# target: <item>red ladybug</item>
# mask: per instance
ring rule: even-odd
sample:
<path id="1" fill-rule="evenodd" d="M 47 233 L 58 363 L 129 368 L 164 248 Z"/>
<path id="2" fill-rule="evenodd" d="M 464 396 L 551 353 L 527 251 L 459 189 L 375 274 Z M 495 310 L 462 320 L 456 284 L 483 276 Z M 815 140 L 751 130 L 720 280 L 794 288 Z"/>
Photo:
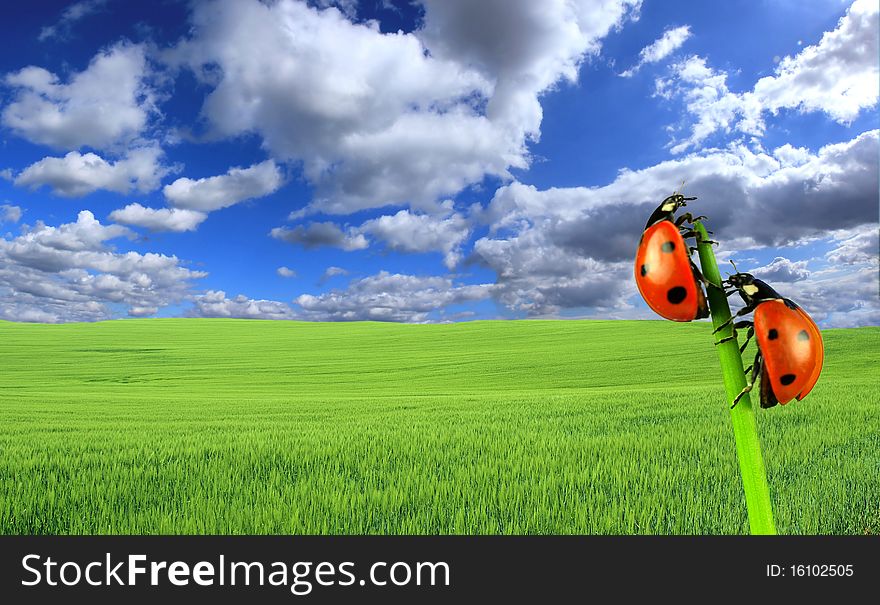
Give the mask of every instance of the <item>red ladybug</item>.
<path id="1" fill-rule="evenodd" d="M 753 321 L 734 322 L 734 330 L 748 326 L 747 339 L 741 348 L 741 352 L 753 336 L 757 337 L 758 350 L 753 365 L 745 372 L 751 371 L 750 382 L 734 400 L 733 406 L 747 393 L 751 391 L 756 383 L 760 384 L 760 404 L 762 408 L 774 407 L 777 403 L 784 405 L 794 399 L 800 401 L 809 393 L 818 380 L 824 362 L 824 346 L 819 329 L 810 316 L 794 302 L 781 296 L 767 284 L 747 273 L 738 272 L 723 282 L 724 286 L 733 288 L 728 295 L 738 292 L 746 305 L 736 316 L 718 328 L 715 332 L 732 322 L 734 318 L 754 311 Z M 733 336 L 723 339 L 719 342 L 735 338 L 736 331 Z"/>
<path id="2" fill-rule="evenodd" d="M 639 244 L 635 264 L 635 280 L 642 297 L 656 313 L 669 320 L 685 322 L 708 317 L 709 312 L 702 284 L 702 276 L 690 257 L 690 251 L 683 238 L 696 236 L 693 231 L 687 230 L 683 235 L 680 227 L 687 220 L 697 220 L 687 213 L 676 219 L 674 213 L 696 197 L 685 197 L 680 194 L 673 194 L 662 202 L 649 218 Z"/>

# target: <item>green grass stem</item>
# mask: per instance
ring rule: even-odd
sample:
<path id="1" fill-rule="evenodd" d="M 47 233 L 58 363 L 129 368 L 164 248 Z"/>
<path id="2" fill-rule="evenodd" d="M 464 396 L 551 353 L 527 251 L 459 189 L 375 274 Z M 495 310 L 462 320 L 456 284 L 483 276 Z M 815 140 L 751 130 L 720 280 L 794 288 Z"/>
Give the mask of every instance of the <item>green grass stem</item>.
<path id="1" fill-rule="evenodd" d="M 757 431 L 755 411 L 747 393 L 730 412 L 746 500 L 750 530 L 753 535 L 776 535 L 768 483 Z M 703 275 L 711 283 L 719 287 L 708 287 L 707 291 L 713 326 L 717 328 L 732 318 L 727 299 L 721 286 L 721 276 L 705 227 L 697 220 L 695 227 L 698 234 L 698 250 Z M 734 338 L 717 346 L 728 405 L 732 404 L 733 400 L 747 384 L 738 342 Z M 730 324 L 715 335 L 715 342 L 734 334 Z"/>

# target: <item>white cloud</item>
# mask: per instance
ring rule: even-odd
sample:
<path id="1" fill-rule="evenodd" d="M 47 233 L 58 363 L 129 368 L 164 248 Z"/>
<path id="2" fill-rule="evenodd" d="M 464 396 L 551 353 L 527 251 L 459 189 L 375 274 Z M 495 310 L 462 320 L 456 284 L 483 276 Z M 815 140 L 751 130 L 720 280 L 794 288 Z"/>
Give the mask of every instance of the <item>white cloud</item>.
<path id="1" fill-rule="evenodd" d="M 324 246 L 340 248 L 347 251 L 361 250 L 367 248 L 369 244 L 366 238 L 353 228 L 348 228 L 346 232 L 332 222 L 312 222 L 305 226 L 301 225 L 291 228 L 278 227 L 271 230 L 270 235 L 274 238 L 294 244 L 298 244 L 310 249 Z"/>
<path id="2" fill-rule="evenodd" d="M 13 101 L 2 110 L 2 123 L 18 135 L 32 142 L 60 149 L 74 150 L 86 146 L 98 149 L 105 149 L 130 142 L 144 130 L 153 107 L 154 95 L 145 82 L 149 70 L 143 45 L 120 43 L 97 54 L 84 71 L 72 75 L 67 83 L 61 83 L 57 75 L 39 67 L 30 66 L 6 75 L 4 83 L 15 90 Z"/>
<path id="3" fill-rule="evenodd" d="M 381 242 L 389 249 L 397 252 L 414 253 L 438 252 L 442 254 L 447 268 L 453 268 L 461 261 L 462 255 L 461 249 L 471 233 L 470 221 L 453 210 L 450 202 L 441 206 L 445 214 L 438 215 L 418 214 L 404 209 L 393 215 L 385 215 L 367 221 L 358 227 L 347 226 L 343 228 L 332 222 L 313 222 L 291 228 L 279 227 L 271 231 L 271 237 L 309 248 L 324 246 L 334 247 L 349 251 L 364 249 L 369 246 L 368 235 Z"/>
<path id="4" fill-rule="evenodd" d="M 98 11 L 105 6 L 108 0 L 81 0 L 69 6 L 63 11 L 57 23 L 42 28 L 38 36 L 38 40 L 42 42 L 48 39 L 68 36 L 72 26 L 78 21 L 89 15 Z"/>
<path id="5" fill-rule="evenodd" d="M 779 161 L 782 166 L 799 166 L 809 161 L 811 157 L 810 151 L 805 148 L 796 148 L 788 143 L 773 150 L 773 156 Z"/>
<path id="6" fill-rule="evenodd" d="M 804 260 L 800 261 L 793 261 L 784 257 L 776 257 L 772 262 L 765 266 L 754 269 L 750 272 L 755 276 L 770 283 L 800 281 L 806 279 L 810 276 L 811 272 L 807 267 L 808 261 Z"/>
<path id="7" fill-rule="evenodd" d="M 448 278 L 437 276 L 423 277 L 390 273 L 383 271 L 375 275 L 353 281 L 346 290 L 334 290 L 317 296 L 302 294 L 293 301 L 303 309 L 299 315 L 305 319 L 324 321 L 385 321 L 424 322 L 432 320 L 448 306 L 486 299 L 491 295 L 492 286 L 487 284 L 475 285 L 456 285 Z"/>
<path id="8" fill-rule="evenodd" d="M 81 211 L 76 222 L 53 227 L 40 222 L 14 239 L 0 238 L 0 318 L 21 321 L 92 321 L 116 316 L 118 308 L 125 308 L 129 314 L 139 317 L 184 299 L 188 294 L 190 281 L 207 274 L 182 267 L 178 257 L 153 253 L 117 252 L 105 242 L 130 235 L 131 231 L 118 225 L 102 225 L 90 211 Z"/>
<path id="9" fill-rule="evenodd" d="M 319 281 L 319 284 L 322 285 L 331 279 L 338 276 L 344 276 L 349 274 L 349 271 L 343 268 L 334 266 L 329 266 L 325 271 Z"/>
<path id="10" fill-rule="evenodd" d="M 303 294 L 294 301 L 299 309 L 280 301 L 250 299 L 242 294 L 229 299 L 224 291 L 210 291 L 194 297 L 194 307 L 190 312 L 190 316 L 262 319 L 294 319 L 314 321 L 385 321 L 424 322 L 443 319 L 446 307 L 485 299 L 490 296 L 492 285 L 456 285 L 448 278 L 436 276 L 424 277 L 383 272 L 354 281 L 344 290 L 335 290 L 316 296 Z"/>
<path id="11" fill-rule="evenodd" d="M 124 158 L 112 163 L 91 152 L 83 154 L 73 150 L 62 157 L 46 157 L 27 167 L 18 174 L 14 181 L 15 185 L 36 188 L 44 185 L 51 187 L 54 193 L 66 197 L 80 197 L 101 189 L 121 193 L 136 191 L 144 193 L 157 189 L 163 177 L 174 170 L 161 164 L 162 151 L 157 145 L 130 149 Z"/>
<path id="12" fill-rule="evenodd" d="M 425 2 L 424 28 L 412 33 L 381 33 L 375 23 L 354 24 L 337 10 L 317 10 L 295 0 L 283 0 L 271 4 L 238 0 L 223 0 L 194 8 L 192 35 L 166 54 L 167 62 L 189 66 L 212 89 L 201 110 L 215 136 L 232 137 L 256 132 L 275 159 L 301 161 L 306 177 L 317 191 L 308 210 L 343 214 L 366 208 L 408 204 L 420 210 L 433 211 L 436 200 L 491 175 L 509 179 L 508 167 L 527 167 L 529 159 L 526 143 L 539 135 L 542 114 L 538 96 L 561 80 L 576 81 L 579 63 L 598 50 L 600 40 L 639 6 L 637 0 L 601 3 L 570 0 L 535 3 L 527 0 Z"/>
<path id="13" fill-rule="evenodd" d="M 208 217 L 205 213 L 186 209 L 170 208 L 156 209 L 145 207 L 138 203 L 132 203 L 121 209 L 117 209 L 110 213 L 109 218 L 118 223 L 143 227 L 153 231 L 168 231 L 177 232 L 194 231 Z"/>
<path id="14" fill-rule="evenodd" d="M 402 210 L 394 215 L 388 215 L 367 221 L 357 230 L 361 233 L 368 234 L 384 242 L 389 249 L 402 252 L 421 252 L 438 251 L 444 255 L 444 262 L 449 269 L 456 266 L 461 259 L 461 247 L 470 236 L 470 226 L 468 220 L 458 213 L 453 213 L 446 218 L 422 214 L 415 214 L 407 210 Z"/>
<path id="15" fill-rule="evenodd" d="M 831 236 L 840 241 L 829 261 L 840 263 L 869 257 L 874 240 L 865 226 L 875 229 L 878 221 L 878 131 L 869 131 L 845 143 L 833 144 L 786 164 L 769 155 L 753 152 L 740 146 L 682 157 L 638 171 L 622 170 L 614 182 L 601 188 L 538 189 L 515 182 L 500 188 L 479 219 L 489 226 L 488 234 L 474 242 L 473 259 L 496 272 L 497 285 L 492 294 L 505 306 L 534 315 L 555 315 L 567 309 L 589 309 L 598 316 L 625 316 L 633 311 L 629 302 L 635 293 L 631 262 L 647 216 L 686 177 L 686 192 L 700 197 L 688 206 L 694 214 L 708 214 L 707 227 L 715 232 L 714 238 L 732 249 L 758 249 L 773 246 L 794 245 Z M 800 261 L 793 263 L 782 261 L 762 269 L 769 275 L 806 284 L 822 279 L 822 275 Z M 873 298 L 867 297 L 864 284 L 852 290 L 863 297 L 859 303 L 867 308 L 876 303 L 876 270 L 873 276 Z M 842 269 L 846 280 L 865 279 L 869 275 L 860 265 Z M 830 311 L 824 311 L 827 321 L 839 321 Z M 726 252 L 719 252 L 719 259 L 726 260 Z"/>
<path id="16" fill-rule="evenodd" d="M 481 238 L 474 244 L 474 255 L 484 264 L 497 273 L 497 284 L 494 293 L 500 302 L 511 309 L 525 312 L 533 316 L 554 315 L 564 309 L 589 307 L 612 308 L 625 306 L 625 300 L 631 293 L 626 277 L 631 271 L 631 262 L 603 262 L 587 256 L 575 254 L 564 245 L 555 241 L 552 232 L 544 227 L 523 225 L 516 234 L 507 237 Z"/>
<path id="17" fill-rule="evenodd" d="M 640 51 L 639 60 L 634 66 L 620 74 L 623 77 L 632 77 L 640 68 L 646 64 L 659 62 L 668 56 L 683 45 L 692 35 L 689 26 L 679 26 L 681 27 L 670 28 L 665 31 L 661 37 Z"/>
<path id="18" fill-rule="evenodd" d="M 674 65 L 671 77 L 658 79 L 656 83 L 656 96 L 670 99 L 680 95 L 694 121 L 687 136 L 674 142 L 671 152 L 679 153 L 700 145 L 717 130 L 727 133 L 736 130 L 747 135 L 762 136 L 765 130 L 764 114 L 775 114 L 784 109 L 811 112 L 821 111 L 837 122 L 848 125 L 864 110 L 876 106 L 880 87 L 880 52 L 877 35 L 880 25 L 877 2 L 870 0 L 856 0 L 839 21 L 835 30 L 824 33 L 818 44 L 803 48 L 797 55 L 786 57 L 779 62 L 773 75 L 759 79 L 751 91 L 736 94 L 728 89 L 726 72 L 711 69 L 703 57 L 692 56 Z"/>
<path id="19" fill-rule="evenodd" d="M 818 266 L 807 275 L 794 280 L 786 279 L 785 275 L 770 276 L 763 274 L 760 268 L 749 271 L 766 280 L 782 296 L 793 300 L 805 310 L 815 320 L 825 327 L 851 327 L 880 324 L 880 301 L 877 294 L 877 278 L 878 262 L 875 250 L 872 258 L 842 265 L 825 265 L 818 259 L 809 262 Z M 730 299 L 737 307 L 742 305 L 740 300 Z M 835 255 L 837 251 L 831 251 L 826 256 L 826 260 Z M 876 233 L 878 225 L 869 227 Z M 747 267 L 738 268 L 748 271 Z"/>
<path id="20" fill-rule="evenodd" d="M 880 28 L 878 3 L 874 0 L 855 0 L 844 17 L 840 19 L 836 29 L 825 33 L 817 45 L 806 47 L 794 57 L 785 57 L 778 65 L 773 76 L 764 77 L 756 83 L 753 93 L 759 100 L 764 110 L 776 113 L 782 108 L 797 109 L 804 112 L 822 111 L 838 122 L 848 124 L 863 110 L 876 105 L 880 88 L 880 51 L 877 32 Z"/>
<path id="21" fill-rule="evenodd" d="M 227 298 L 224 291 L 209 290 L 205 294 L 194 296 L 194 307 L 190 314 L 197 317 L 220 318 L 267 319 L 294 319 L 294 312 L 288 304 L 276 301 L 251 299 L 243 295 L 239 295 L 231 299 Z"/>
<path id="22" fill-rule="evenodd" d="M 687 110 L 695 119 L 689 135 L 671 147 L 672 153 L 681 153 L 692 147 L 698 147 L 704 140 L 717 131 L 730 132 L 741 117 L 740 127 L 750 134 L 761 135 L 762 129 L 758 126 L 761 107 L 753 98 L 749 98 L 749 103 L 747 107 L 744 98 L 730 92 L 727 85 L 727 74 L 708 67 L 704 58 L 696 56 L 692 56 L 672 66 L 673 77 L 669 79 L 658 79 L 656 83 L 656 96 L 670 98 L 681 94 Z"/>
<path id="23" fill-rule="evenodd" d="M 296 277 L 297 273 L 289 268 L 285 266 L 277 267 L 276 273 L 281 277 L 287 278 L 291 278 Z"/>
<path id="24" fill-rule="evenodd" d="M 38 222 L 34 229 L 13 240 L 13 246 L 6 251 L 16 251 L 20 249 L 31 251 L 36 247 L 57 250 L 74 251 L 97 250 L 101 249 L 105 241 L 118 238 L 132 236 L 131 232 L 125 227 L 117 225 L 103 225 L 94 217 L 93 213 L 87 210 L 79 212 L 75 223 L 69 223 L 54 227 Z"/>
<path id="25" fill-rule="evenodd" d="M 279 168 L 271 159 L 247 168 L 235 167 L 229 169 L 225 175 L 198 179 L 180 178 L 163 188 L 164 195 L 171 205 L 179 208 L 204 212 L 209 212 L 233 205 L 242 201 L 271 194 L 282 185 L 283 179 Z"/>
<path id="26" fill-rule="evenodd" d="M 20 219 L 22 215 L 22 209 L 18 206 L 7 204 L 2 204 L 0 207 L 0 223 L 7 222 L 17 223 Z"/>
<path id="27" fill-rule="evenodd" d="M 131 306 L 128 311 L 128 315 L 131 317 L 148 317 L 156 314 L 159 308 L 155 306 Z"/>
<path id="28" fill-rule="evenodd" d="M 826 257 L 829 262 L 837 266 L 854 265 L 859 264 L 868 266 L 880 264 L 880 237 L 878 233 L 880 225 L 874 224 L 868 224 L 859 229 L 842 231 L 835 234 L 835 247 L 828 252 Z"/>

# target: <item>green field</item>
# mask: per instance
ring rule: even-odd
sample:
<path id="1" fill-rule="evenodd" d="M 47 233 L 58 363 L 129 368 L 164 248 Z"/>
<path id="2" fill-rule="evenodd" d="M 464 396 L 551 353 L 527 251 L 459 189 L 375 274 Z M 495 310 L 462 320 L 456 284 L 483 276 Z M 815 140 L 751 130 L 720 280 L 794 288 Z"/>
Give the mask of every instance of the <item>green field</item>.
<path id="1" fill-rule="evenodd" d="M 648 321 L 523 321 L 422 325 L 182 319 L 152 319 L 64 325 L 0 324 L 0 534 L 171 533 L 446 534 L 450 533 L 701 534 L 749 532 L 730 423 L 709 325 Z M 818 385 L 805 401 L 758 412 L 758 421 L 779 533 L 880 534 L 880 403 L 878 399 L 879 328 L 825 331 L 827 364 Z"/>

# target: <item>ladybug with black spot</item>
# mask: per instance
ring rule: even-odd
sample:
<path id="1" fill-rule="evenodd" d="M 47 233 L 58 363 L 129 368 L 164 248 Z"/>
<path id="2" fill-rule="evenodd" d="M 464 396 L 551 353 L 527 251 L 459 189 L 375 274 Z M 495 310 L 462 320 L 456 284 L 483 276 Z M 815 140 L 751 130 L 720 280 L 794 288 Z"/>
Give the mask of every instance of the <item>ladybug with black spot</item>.
<path id="1" fill-rule="evenodd" d="M 736 330 L 748 327 L 746 340 L 739 351 L 744 350 L 752 336 L 756 337 L 758 349 L 752 366 L 746 369 L 746 373 L 751 372 L 750 382 L 734 399 L 733 406 L 758 383 L 760 387 L 760 406 L 764 408 L 787 404 L 793 399 L 800 401 L 810 392 L 818 380 L 824 361 L 824 346 L 818 326 L 808 314 L 794 302 L 778 294 L 772 287 L 748 273 L 737 272 L 722 283 L 725 288 L 732 287 L 727 296 L 738 292 L 746 305 L 736 315 L 716 329 L 716 333 L 736 318 L 754 312 L 753 321 L 734 322 L 734 335 L 720 340 L 717 344 L 736 338 Z"/>
<path id="2" fill-rule="evenodd" d="M 635 263 L 635 280 L 641 295 L 652 310 L 666 319 L 683 322 L 708 317 L 709 310 L 702 284 L 704 280 L 699 270 L 690 258 L 691 249 L 685 244 L 685 238 L 696 237 L 696 232 L 691 229 L 682 229 L 682 224 L 706 217 L 695 218 L 688 212 L 677 218 L 674 213 L 689 201 L 698 199 L 675 193 L 664 200 L 651 215 L 640 240 Z"/>

